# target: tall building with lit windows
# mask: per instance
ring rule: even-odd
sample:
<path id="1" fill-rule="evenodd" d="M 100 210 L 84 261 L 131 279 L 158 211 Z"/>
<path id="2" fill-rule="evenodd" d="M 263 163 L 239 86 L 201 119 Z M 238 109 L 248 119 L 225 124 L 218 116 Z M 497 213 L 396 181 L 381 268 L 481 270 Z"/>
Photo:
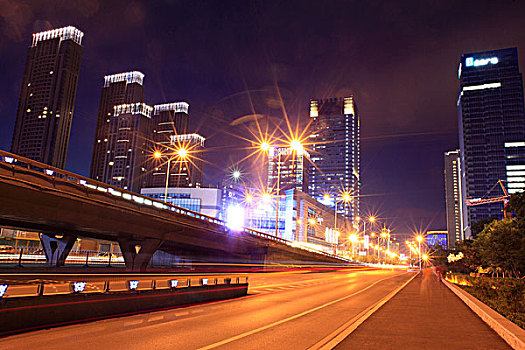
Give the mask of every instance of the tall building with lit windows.
<path id="1" fill-rule="evenodd" d="M 92 155 L 90 177 L 95 180 L 102 181 L 104 174 L 104 169 L 108 162 L 107 146 L 109 129 L 111 119 L 114 113 L 114 106 L 125 104 L 139 103 L 144 101 L 144 89 L 143 84 L 144 74 L 137 71 L 132 71 L 105 76 L 100 98 L 95 134 L 95 138 Z"/>
<path id="2" fill-rule="evenodd" d="M 165 187 L 166 179 L 168 175 L 168 187 L 178 187 L 182 183 L 197 183 L 202 184 L 202 176 L 196 181 L 181 181 L 181 177 L 176 175 L 179 173 L 179 163 L 175 162 L 169 162 L 170 166 L 169 177 L 167 171 L 168 162 L 165 159 L 175 152 L 173 141 L 173 136 L 188 134 L 188 128 L 189 118 L 188 114 L 189 108 L 189 104 L 185 102 L 176 102 L 172 103 L 160 104 L 154 106 L 153 120 L 154 124 L 152 139 L 155 143 L 155 151 L 161 152 L 164 156 L 159 159 L 152 159 L 151 163 L 149 167 L 151 174 L 148 179 L 147 187 Z M 197 142 L 194 147 L 200 147 L 200 142 Z"/>
<path id="3" fill-rule="evenodd" d="M 312 196 L 323 204 L 333 207 L 337 204 L 337 211 L 346 217 L 352 219 L 358 216 L 359 210 L 360 178 L 360 121 L 357 107 L 353 96 L 339 98 L 315 99 L 310 101 L 311 133 L 309 143 L 312 144 L 309 191 Z M 353 197 L 352 203 L 344 202 L 338 203 L 344 192 L 349 192 Z"/>
<path id="4" fill-rule="evenodd" d="M 293 188 L 303 192 L 308 193 L 309 175 L 309 153 L 304 149 L 297 150 L 287 147 L 273 147 L 269 149 L 268 168 L 268 190 L 272 192 L 277 190 L 278 186 L 281 191 Z M 279 178 L 279 184 L 277 181 Z"/>
<path id="5" fill-rule="evenodd" d="M 498 50 L 466 54 L 461 56 L 458 73 L 460 84 L 457 105 L 458 109 L 459 137 L 463 178 L 465 185 L 465 198 L 482 198 L 500 180 L 505 180 L 509 194 L 525 190 L 525 123 L 522 76 L 519 70 L 517 47 Z M 469 224 L 479 220 L 502 216 L 503 202 L 468 207 Z"/>
<path id="6" fill-rule="evenodd" d="M 199 134 L 193 133 L 193 134 L 171 135 L 171 148 L 173 153 L 170 155 L 171 160 L 169 187 L 200 187 L 203 183 L 203 171 L 204 163 L 203 156 L 205 138 Z M 165 172 L 157 175 L 158 184 L 162 182 L 161 187 L 165 186 L 166 176 Z M 153 172 L 152 177 L 155 177 L 159 170 L 157 167 Z M 184 153 L 179 152 L 183 150 Z"/>
<path id="7" fill-rule="evenodd" d="M 104 168 L 102 181 L 110 185 L 128 190 L 129 191 L 140 193 L 141 188 L 145 186 L 149 175 L 147 169 L 147 162 L 151 155 L 152 146 L 150 138 L 152 133 L 153 125 L 152 116 L 153 108 L 144 103 L 133 103 L 114 106 L 114 112 L 109 121 L 106 148 L 106 157 L 107 163 Z"/>
<path id="8" fill-rule="evenodd" d="M 82 52 L 82 44 L 83 32 L 72 26 L 60 28 L 33 34 L 33 41 L 28 50 L 15 127 L 12 143 L 11 151 L 16 154 L 60 168 L 65 167 L 68 146 L 75 102 Z"/>
<path id="9" fill-rule="evenodd" d="M 445 198 L 446 202 L 447 234 L 448 247 L 455 248 L 455 242 L 469 237 L 470 233 L 468 229 L 467 216 L 467 209 L 465 201 L 462 195 L 464 191 L 464 183 L 461 176 L 461 161 L 460 150 L 445 152 L 444 157 Z"/>

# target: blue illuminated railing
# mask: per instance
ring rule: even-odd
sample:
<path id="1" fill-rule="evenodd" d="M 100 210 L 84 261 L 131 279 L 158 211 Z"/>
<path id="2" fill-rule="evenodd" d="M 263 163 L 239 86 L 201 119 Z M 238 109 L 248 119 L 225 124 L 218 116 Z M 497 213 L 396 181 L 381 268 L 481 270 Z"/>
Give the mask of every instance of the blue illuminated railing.
<path id="1" fill-rule="evenodd" d="M 29 170 L 38 174 L 48 177 L 53 180 L 56 178 L 82 186 L 86 190 L 90 190 L 97 194 L 101 193 L 105 193 L 114 198 L 121 198 L 139 205 L 177 213 L 207 222 L 219 225 L 226 230 L 232 231 L 226 226 L 226 222 L 203 214 L 179 207 L 148 197 L 122 189 L 110 186 L 107 184 L 42 163 L 10 153 L 0 150 L 0 167 L 10 169 L 14 177 L 18 170 Z M 240 232 L 254 236 L 260 237 L 279 242 L 295 248 L 343 260 L 347 260 L 336 255 L 313 249 L 297 246 L 294 241 L 291 241 L 262 232 L 248 228 L 243 228 Z M 85 191 L 86 194 L 89 198 L 89 192 Z"/>
<path id="2" fill-rule="evenodd" d="M 69 281 L 43 282 L 28 281 L 27 283 L 20 282 L 16 283 L 11 283 L 0 281 L 0 299 L 47 296 L 69 294 L 110 293 L 136 291 L 167 290 L 173 290 L 192 287 L 248 284 L 248 276 L 230 275 L 178 275 L 154 277 L 143 276 L 125 277 L 113 277 L 94 279 L 90 276 L 77 275 L 74 280 Z"/>

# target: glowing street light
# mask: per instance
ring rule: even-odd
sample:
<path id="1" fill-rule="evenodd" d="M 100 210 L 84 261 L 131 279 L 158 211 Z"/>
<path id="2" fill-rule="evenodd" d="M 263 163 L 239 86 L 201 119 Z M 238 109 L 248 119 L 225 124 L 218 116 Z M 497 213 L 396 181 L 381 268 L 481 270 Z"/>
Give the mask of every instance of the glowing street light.
<path id="1" fill-rule="evenodd" d="M 335 217 L 334 222 L 335 230 L 337 230 L 337 206 L 338 202 L 337 198 L 334 198 L 334 207 Z M 350 201 L 351 200 L 351 196 L 348 192 L 344 192 L 342 195 L 342 197 L 341 201 L 344 203 L 346 203 Z"/>
<path id="2" fill-rule="evenodd" d="M 238 170 L 234 170 L 232 174 L 232 177 L 235 179 L 233 180 L 238 180 L 241 176 L 241 172 Z"/>
<path id="3" fill-rule="evenodd" d="M 421 258 L 422 260 L 421 251 L 421 243 L 423 239 L 424 238 L 420 235 L 419 234 L 416 238 L 417 242 L 418 240 L 419 245 L 419 249 L 418 253 L 419 257 L 419 270 L 421 270 Z"/>
<path id="4" fill-rule="evenodd" d="M 265 141 L 261 143 L 259 147 L 260 147 L 261 150 L 265 152 L 269 151 L 271 147 L 269 143 L 266 141 Z"/>
<path id="5" fill-rule="evenodd" d="M 178 149 L 173 153 L 164 155 L 161 151 L 155 151 L 152 156 L 156 159 L 160 159 L 163 157 L 167 157 L 168 160 L 167 163 L 166 179 L 165 186 L 164 201 L 166 204 L 167 200 L 167 194 L 169 182 L 169 175 L 171 167 L 171 163 L 173 156 L 175 156 L 182 160 L 183 160 L 189 156 L 189 152 L 186 148 L 182 147 Z"/>
<path id="6" fill-rule="evenodd" d="M 188 150 L 185 148 L 179 148 L 176 152 L 177 156 L 183 159 L 184 157 L 185 159 L 188 155 Z"/>
<path id="7" fill-rule="evenodd" d="M 277 165 L 277 173 L 276 206 L 275 231 L 275 236 L 278 237 L 279 221 L 279 209 L 280 187 L 280 175 L 281 165 L 280 167 L 281 159 L 281 153 L 278 149 L 277 154 L 278 158 Z M 301 155 L 303 151 L 303 147 L 299 139 L 294 139 L 290 142 L 289 146 L 291 149 Z M 262 151 L 267 152 L 271 150 L 272 146 L 267 141 L 263 141 L 259 146 Z"/>

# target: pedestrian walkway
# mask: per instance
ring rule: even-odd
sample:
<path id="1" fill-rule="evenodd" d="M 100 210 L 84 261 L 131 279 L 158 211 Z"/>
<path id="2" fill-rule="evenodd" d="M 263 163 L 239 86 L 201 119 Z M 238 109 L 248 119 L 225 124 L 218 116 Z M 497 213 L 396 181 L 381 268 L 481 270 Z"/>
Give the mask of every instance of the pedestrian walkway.
<path id="1" fill-rule="evenodd" d="M 394 297 L 373 314 L 351 334 L 338 345 L 335 349 L 485 349 L 510 349 L 506 342 L 502 339 L 474 313 L 434 275 L 430 269 L 426 269 Z"/>

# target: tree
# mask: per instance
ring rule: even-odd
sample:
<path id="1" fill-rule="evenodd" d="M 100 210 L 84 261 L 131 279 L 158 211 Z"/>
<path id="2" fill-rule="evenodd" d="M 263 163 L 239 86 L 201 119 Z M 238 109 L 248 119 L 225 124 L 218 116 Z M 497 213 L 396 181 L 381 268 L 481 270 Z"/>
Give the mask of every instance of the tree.
<path id="1" fill-rule="evenodd" d="M 484 230 L 486 226 L 487 225 L 498 219 L 497 217 L 491 217 L 488 219 L 482 219 L 472 223 L 471 228 L 472 237 L 474 238 Z"/>
<path id="2" fill-rule="evenodd" d="M 522 275 L 525 271 L 525 231 L 521 226 L 520 219 L 506 219 L 499 221 L 495 221 L 488 225 L 475 239 L 472 246 L 476 254 L 479 258 L 482 266 L 489 266 L 494 269 L 501 268 L 506 274 L 518 277 Z"/>

